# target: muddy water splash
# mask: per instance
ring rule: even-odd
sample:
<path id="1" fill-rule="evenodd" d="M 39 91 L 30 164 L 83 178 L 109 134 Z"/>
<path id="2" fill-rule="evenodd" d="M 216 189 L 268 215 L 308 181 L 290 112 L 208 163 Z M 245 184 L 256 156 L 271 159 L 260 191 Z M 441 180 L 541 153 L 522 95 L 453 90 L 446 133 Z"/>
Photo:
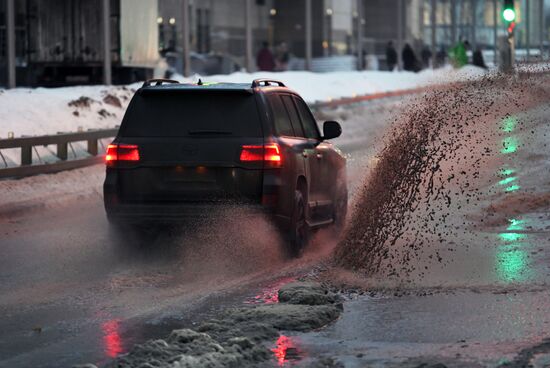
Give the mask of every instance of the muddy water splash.
<path id="1" fill-rule="evenodd" d="M 494 140 L 495 130 L 487 128 L 490 124 L 517 111 L 550 99 L 549 90 L 544 83 L 549 81 L 547 77 L 523 75 L 523 77 L 493 76 L 478 81 L 466 83 L 431 92 L 411 106 L 395 124 L 387 138 L 385 146 L 378 156 L 379 162 L 369 174 L 358 198 L 345 237 L 336 249 L 335 258 L 339 265 L 371 274 L 381 273 L 392 275 L 412 272 L 415 267 L 411 260 L 423 251 L 428 242 L 449 243 L 474 224 L 463 222 L 461 227 L 448 225 L 449 221 L 462 206 L 475 206 L 482 192 L 479 176 L 483 167 L 495 154 Z M 430 257 L 435 262 L 445 262 L 436 249 Z"/>

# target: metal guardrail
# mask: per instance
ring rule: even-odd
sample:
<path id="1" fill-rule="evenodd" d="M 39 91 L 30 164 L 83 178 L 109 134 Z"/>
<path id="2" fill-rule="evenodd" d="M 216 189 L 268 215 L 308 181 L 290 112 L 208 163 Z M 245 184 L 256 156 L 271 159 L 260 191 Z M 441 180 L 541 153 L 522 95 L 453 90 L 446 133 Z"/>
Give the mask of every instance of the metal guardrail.
<path id="1" fill-rule="evenodd" d="M 10 167 L 0 168 L 0 178 L 17 177 L 21 177 L 39 174 L 52 173 L 91 165 L 99 163 L 103 160 L 103 155 L 98 155 L 98 140 L 117 136 L 118 128 L 112 129 L 90 130 L 85 132 L 63 133 L 54 135 L 25 137 L 6 139 L 0 139 L 0 150 L 18 148 L 21 150 L 21 165 L 17 167 Z M 56 162 L 32 165 L 32 157 L 33 147 L 38 146 L 47 146 L 56 144 L 57 148 L 56 156 L 60 159 Z M 87 152 L 92 156 L 79 159 L 68 160 L 68 147 L 71 142 L 87 141 Z"/>

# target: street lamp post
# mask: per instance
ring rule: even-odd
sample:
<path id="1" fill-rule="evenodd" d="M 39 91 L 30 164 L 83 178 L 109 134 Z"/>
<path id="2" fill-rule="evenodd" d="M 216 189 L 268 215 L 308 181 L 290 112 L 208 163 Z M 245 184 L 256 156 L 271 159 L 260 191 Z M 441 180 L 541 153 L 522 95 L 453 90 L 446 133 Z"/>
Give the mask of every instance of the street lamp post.
<path id="1" fill-rule="evenodd" d="M 333 9 L 331 8 L 327 8 L 326 11 L 326 46 L 325 50 L 326 50 L 325 56 L 331 56 L 332 54 L 332 21 Z"/>
<path id="2" fill-rule="evenodd" d="M 112 85 L 111 59 L 111 43 L 110 14 L 110 0 L 102 0 L 102 25 L 103 47 L 103 84 L 108 85 Z"/>
<path id="3" fill-rule="evenodd" d="M 311 70 L 312 66 L 312 13 L 312 7 L 311 0 L 305 0 L 305 70 Z"/>
<path id="4" fill-rule="evenodd" d="M 539 8 L 539 14 L 540 18 L 539 21 L 540 25 L 539 32 L 540 30 L 539 39 L 540 54 L 541 62 L 544 58 L 544 47 L 545 25 L 544 4 L 544 0 L 540 0 L 539 3 L 540 7 Z"/>
<path id="5" fill-rule="evenodd" d="M 363 15 L 363 4 L 362 0 L 357 0 L 357 10 L 356 15 L 357 15 L 356 19 L 357 35 L 357 66 L 358 70 L 363 70 L 364 66 L 363 53 L 363 29 L 362 25 Z"/>
<path id="6" fill-rule="evenodd" d="M 477 48 L 477 36 L 476 32 L 477 28 L 477 18 L 476 16 L 477 0 L 471 0 L 471 12 L 472 10 L 471 17 L 472 18 L 471 25 L 472 45 L 472 49 L 474 52 Z"/>
<path id="7" fill-rule="evenodd" d="M 6 18 L 6 31 L 7 35 L 6 39 L 7 43 L 6 45 L 7 69 L 7 88 L 15 88 L 16 84 L 16 71 L 15 28 L 15 7 L 14 0 L 6 0 L 6 10 L 5 14 Z"/>
<path id="8" fill-rule="evenodd" d="M 530 25 L 531 21 L 530 12 L 530 5 L 529 1 L 526 1 L 525 6 L 526 14 L 525 18 L 526 24 L 526 39 L 525 37 L 526 45 L 526 53 L 527 61 L 529 61 L 530 55 Z"/>
<path id="9" fill-rule="evenodd" d="M 182 32 L 183 40 L 182 44 L 183 58 L 184 68 L 183 69 L 185 77 L 189 77 L 191 73 L 190 62 L 190 43 L 189 36 L 190 32 L 189 27 L 189 0 L 182 0 Z"/>
<path id="10" fill-rule="evenodd" d="M 401 70 L 403 65 L 402 60 L 402 51 L 404 46 L 403 33 L 403 23 L 404 19 L 403 8 L 403 0 L 397 0 L 397 43 L 398 65 L 398 69 Z"/>
<path id="11" fill-rule="evenodd" d="M 246 24 L 245 26 L 246 50 L 245 55 L 246 60 L 245 62 L 246 68 L 248 72 L 252 72 L 253 65 L 252 46 L 252 27 L 251 23 L 252 19 L 251 12 L 251 0 L 245 0 L 245 20 Z"/>
<path id="12" fill-rule="evenodd" d="M 457 36 L 456 15 L 456 0 L 451 0 L 450 3 L 450 8 L 451 28 L 451 45 L 454 46 L 457 42 Z M 497 1 L 499 0 L 495 0 L 493 1 Z"/>
<path id="13" fill-rule="evenodd" d="M 497 2 L 500 0 L 493 0 L 493 38 L 494 46 L 493 44 L 494 56 L 493 61 L 496 66 L 498 58 L 498 56 L 497 58 L 498 48 L 498 6 Z"/>
<path id="14" fill-rule="evenodd" d="M 431 0 L 431 42 L 432 62 L 432 66 L 436 65 L 435 64 L 436 48 L 436 35 L 437 30 L 436 25 L 437 20 L 436 17 L 437 4 L 436 0 Z"/>

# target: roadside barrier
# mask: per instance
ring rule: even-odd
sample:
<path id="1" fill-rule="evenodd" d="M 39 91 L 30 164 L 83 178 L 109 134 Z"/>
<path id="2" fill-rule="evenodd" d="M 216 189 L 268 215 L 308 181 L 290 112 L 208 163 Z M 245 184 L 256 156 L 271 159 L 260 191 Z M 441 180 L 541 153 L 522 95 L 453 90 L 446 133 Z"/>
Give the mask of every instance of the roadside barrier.
<path id="1" fill-rule="evenodd" d="M 96 164 L 102 162 L 104 157 L 103 150 L 99 153 L 98 146 L 98 141 L 101 139 L 115 137 L 119 128 L 111 128 L 113 129 L 89 130 L 84 132 L 64 133 L 53 135 L 0 139 L 0 167 L 3 163 L 5 167 L 0 169 L 0 178 L 16 178 L 39 174 L 44 174 L 73 169 Z M 51 163 L 47 163 L 33 164 L 33 151 L 35 147 L 55 145 L 58 161 Z M 68 160 L 68 150 L 71 143 L 83 141 L 87 143 L 87 157 Z M 20 166 L 13 167 L 9 167 L 1 152 L 2 149 L 12 149 L 19 148 L 21 152 Z"/>

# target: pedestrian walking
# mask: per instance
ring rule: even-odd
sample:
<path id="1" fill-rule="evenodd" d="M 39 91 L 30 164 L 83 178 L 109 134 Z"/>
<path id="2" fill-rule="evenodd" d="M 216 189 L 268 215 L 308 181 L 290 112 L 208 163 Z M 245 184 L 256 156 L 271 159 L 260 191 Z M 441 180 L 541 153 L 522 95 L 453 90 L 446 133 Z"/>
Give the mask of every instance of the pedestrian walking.
<path id="1" fill-rule="evenodd" d="M 465 66 L 468 62 L 467 49 L 469 45 L 468 41 L 459 40 L 457 44 L 450 50 L 450 59 L 452 63 L 455 68 L 459 68 Z"/>
<path id="2" fill-rule="evenodd" d="M 258 70 L 263 71 L 273 71 L 275 67 L 275 62 L 274 57 L 271 51 L 270 52 L 269 46 L 267 42 L 263 42 L 262 47 L 258 53 L 257 58 L 257 64 Z"/>
<path id="3" fill-rule="evenodd" d="M 412 48 L 408 43 L 406 43 L 403 49 L 402 53 L 403 65 L 403 69 L 407 71 L 417 72 L 420 68 L 419 69 L 418 61 L 413 49 Z"/>
<path id="4" fill-rule="evenodd" d="M 486 69 L 487 69 L 487 67 L 484 61 L 483 55 L 481 49 L 479 48 L 477 48 L 474 52 L 472 56 L 472 64 L 481 68 Z"/>
<path id="5" fill-rule="evenodd" d="M 446 48 L 442 46 L 438 52 L 436 54 L 436 67 L 438 68 L 442 67 L 446 64 L 447 58 L 447 53 L 445 49 Z"/>
<path id="6" fill-rule="evenodd" d="M 284 71 L 288 70 L 288 64 L 290 60 L 290 52 L 289 52 L 287 44 L 283 41 L 279 46 L 276 51 L 275 64 L 275 70 L 280 71 Z"/>
<path id="7" fill-rule="evenodd" d="M 398 56 L 397 52 L 394 47 L 392 41 L 387 42 L 386 51 L 386 61 L 387 67 L 389 71 L 393 71 L 397 63 Z"/>

